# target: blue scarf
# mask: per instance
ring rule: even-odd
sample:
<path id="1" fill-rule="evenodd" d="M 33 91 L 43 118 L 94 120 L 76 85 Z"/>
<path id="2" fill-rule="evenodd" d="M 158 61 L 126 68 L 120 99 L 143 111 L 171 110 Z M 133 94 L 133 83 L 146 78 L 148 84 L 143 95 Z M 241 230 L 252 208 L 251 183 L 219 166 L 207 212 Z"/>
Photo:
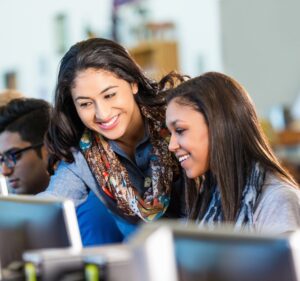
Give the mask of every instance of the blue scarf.
<path id="1" fill-rule="evenodd" d="M 246 229 L 252 231 L 254 209 L 258 198 L 261 192 L 265 177 L 265 171 L 258 162 L 256 163 L 253 168 L 245 186 L 244 190 L 242 194 L 241 202 L 241 206 L 238 212 L 237 218 L 234 225 L 234 230 Z M 204 226 L 210 228 L 225 221 L 222 210 L 221 201 L 221 194 L 217 185 L 213 190 L 213 194 L 207 210 L 205 214 L 201 220 L 197 219 L 198 226 Z"/>

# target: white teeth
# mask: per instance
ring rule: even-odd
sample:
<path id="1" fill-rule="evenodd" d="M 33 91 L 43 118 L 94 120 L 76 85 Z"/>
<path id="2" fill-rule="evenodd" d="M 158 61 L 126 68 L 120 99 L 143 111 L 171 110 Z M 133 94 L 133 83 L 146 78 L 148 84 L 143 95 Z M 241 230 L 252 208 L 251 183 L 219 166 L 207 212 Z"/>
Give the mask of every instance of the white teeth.
<path id="1" fill-rule="evenodd" d="M 179 156 L 178 158 L 179 162 L 182 162 L 190 157 L 190 155 L 182 155 L 184 156 Z"/>
<path id="2" fill-rule="evenodd" d="M 118 116 L 114 116 L 116 117 L 113 117 L 110 121 L 105 123 L 103 122 L 100 123 L 105 126 L 109 126 L 113 124 L 116 120 Z"/>

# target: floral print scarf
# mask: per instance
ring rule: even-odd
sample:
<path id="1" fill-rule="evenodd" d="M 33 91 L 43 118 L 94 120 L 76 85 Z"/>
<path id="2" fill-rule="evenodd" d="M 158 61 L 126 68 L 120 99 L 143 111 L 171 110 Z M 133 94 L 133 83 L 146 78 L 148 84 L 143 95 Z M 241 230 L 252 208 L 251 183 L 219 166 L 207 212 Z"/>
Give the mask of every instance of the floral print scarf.
<path id="1" fill-rule="evenodd" d="M 152 146 L 152 150 L 150 162 L 152 173 L 152 178 L 145 177 L 144 187 L 145 191 L 141 196 L 129 180 L 128 172 L 108 143 L 101 135 L 90 130 L 86 129 L 80 141 L 80 148 L 84 155 L 90 168 L 96 179 L 100 188 L 104 191 L 105 195 L 113 199 L 116 203 L 117 207 L 124 214 L 128 216 L 136 216 L 145 221 L 152 221 L 161 217 L 169 206 L 172 183 L 175 175 L 179 173 L 179 168 L 176 160 L 168 149 L 169 139 L 169 133 L 165 125 L 165 107 L 152 107 L 140 106 L 141 112 L 143 116 L 149 122 L 150 140 Z"/>

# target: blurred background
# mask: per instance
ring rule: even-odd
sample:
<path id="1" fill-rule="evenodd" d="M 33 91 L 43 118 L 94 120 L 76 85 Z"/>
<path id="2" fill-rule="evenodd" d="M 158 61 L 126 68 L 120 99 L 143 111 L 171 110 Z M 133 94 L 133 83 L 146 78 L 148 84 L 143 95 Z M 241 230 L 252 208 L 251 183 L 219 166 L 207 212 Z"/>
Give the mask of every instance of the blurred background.
<path id="1" fill-rule="evenodd" d="M 234 77 L 245 86 L 253 100 L 264 129 L 279 157 L 299 180 L 300 152 L 300 34 L 299 0 L 137 0 L 21 0 L 0 0 L 0 89 L 9 88 L 19 90 L 28 96 L 46 99 L 52 102 L 56 78 L 60 60 L 69 47 L 78 41 L 92 37 L 103 37 L 115 40 L 125 46 L 136 60 L 150 76 L 157 79 L 163 74 L 174 69 L 191 76 L 195 76 L 207 71 L 221 71 Z"/>

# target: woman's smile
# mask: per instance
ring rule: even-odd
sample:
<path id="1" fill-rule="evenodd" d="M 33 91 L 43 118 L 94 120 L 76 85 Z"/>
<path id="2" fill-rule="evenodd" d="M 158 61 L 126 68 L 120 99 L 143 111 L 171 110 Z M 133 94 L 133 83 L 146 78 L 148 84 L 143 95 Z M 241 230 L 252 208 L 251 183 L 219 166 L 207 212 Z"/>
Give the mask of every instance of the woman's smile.
<path id="1" fill-rule="evenodd" d="M 119 118 L 120 114 L 118 114 L 106 121 L 101 121 L 103 122 L 98 121 L 97 123 L 102 130 L 110 130 L 114 128 L 118 125 L 119 121 Z"/>

